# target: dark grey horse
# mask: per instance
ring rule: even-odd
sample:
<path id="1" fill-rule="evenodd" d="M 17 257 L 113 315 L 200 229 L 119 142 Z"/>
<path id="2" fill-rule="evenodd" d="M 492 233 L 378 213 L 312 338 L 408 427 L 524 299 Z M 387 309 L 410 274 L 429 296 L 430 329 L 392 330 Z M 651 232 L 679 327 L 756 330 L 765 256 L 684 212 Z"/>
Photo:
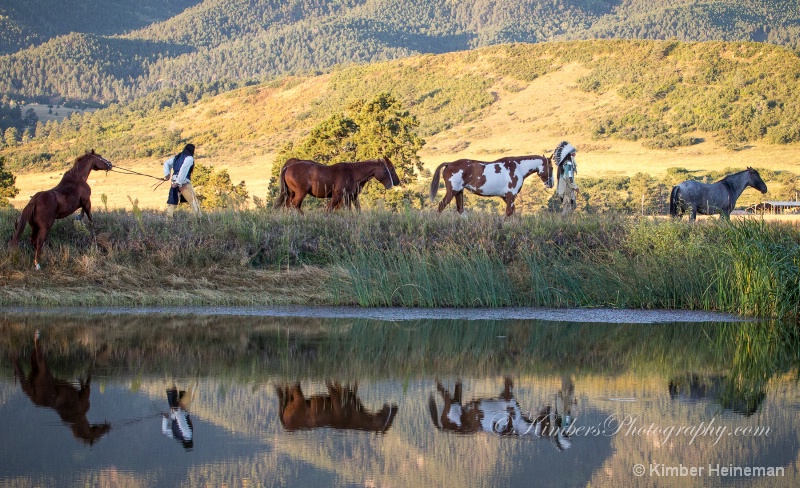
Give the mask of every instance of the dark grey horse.
<path id="1" fill-rule="evenodd" d="M 711 184 L 707 184 L 691 180 L 683 182 L 673 187 L 670 196 L 670 216 L 681 218 L 686 211 L 690 210 L 690 221 L 695 221 L 697 213 L 705 215 L 719 214 L 724 218 L 728 218 L 735 205 L 737 200 L 746 187 L 750 186 L 758 190 L 763 194 L 767 192 L 767 186 L 755 169 L 748 167 L 746 170 L 727 176 L 719 181 Z"/>

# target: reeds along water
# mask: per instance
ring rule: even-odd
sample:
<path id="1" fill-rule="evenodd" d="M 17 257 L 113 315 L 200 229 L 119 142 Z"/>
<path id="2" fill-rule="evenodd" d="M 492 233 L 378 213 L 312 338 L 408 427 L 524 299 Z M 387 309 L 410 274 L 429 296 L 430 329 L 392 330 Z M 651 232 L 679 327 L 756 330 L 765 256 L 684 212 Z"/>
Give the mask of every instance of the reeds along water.
<path id="1" fill-rule="evenodd" d="M 291 382 L 299 378 L 369 379 L 447 375 L 485 376 L 489 375 L 558 373 L 616 375 L 628 372 L 673 377 L 688 373 L 723 375 L 731 380 L 731 392 L 762 391 L 773 376 L 796 370 L 800 360 L 800 336 L 794 328 L 771 322 L 636 324 L 589 324 L 525 320 L 509 321 L 426 320 L 391 322 L 361 319 L 313 319 L 257 317 L 87 315 L 61 316 L 56 327 L 49 315 L 31 314 L 0 318 L 0 353 L 5 357 L 30 355 L 34 330 L 41 330 L 40 343 L 53 369 L 66 376 L 83 374 L 89 362 L 109 376 L 163 375 L 228 377 L 259 383 L 277 377 Z M 0 365 L 10 373 L 9 363 Z"/>
<path id="2" fill-rule="evenodd" d="M 288 299 L 272 293 L 241 293 L 241 289 L 262 289 L 263 277 L 251 271 L 288 272 L 313 269 L 305 275 L 274 275 L 276 280 L 291 280 L 293 303 L 321 303 L 369 306 L 474 307 L 523 306 L 668 308 L 718 310 L 798 321 L 800 297 L 800 231 L 794 226 L 755 219 L 727 222 L 714 219 L 697 224 L 617 215 L 577 215 L 567 220 L 547 213 L 521 215 L 509 220 L 490 213 L 474 212 L 468 218 L 425 211 L 309 212 L 303 217 L 294 212 L 250 211 L 208 213 L 197 219 L 186 215 L 168 221 L 160 212 L 136 211 L 98 212 L 95 218 L 97 238 L 68 219 L 58 222 L 52 231 L 46 262 L 51 278 L 36 284 L 53 295 L 13 293 L 14 286 L 0 294 L 0 303 L 25 304 L 25 300 L 45 300 L 50 304 L 70 302 L 105 304 L 124 302 L 127 290 L 140 302 L 158 303 L 160 288 L 172 286 L 164 270 L 181 269 L 188 275 L 213 278 L 213 289 L 205 290 L 207 303 L 285 303 Z M 28 246 L 13 252 L 0 248 L 0 274 L 17 277 L 13 284 L 24 285 L 37 277 L 18 273 L 27 269 L 31 252 Z M 57 276 L 111 282 L 112 288 L 81 297 L 71 296 Z M 15 213 L 5 210 L 0 219 L 0 239 L 10 239 Z M 172 295 L 167 303 L 195 303 L 196 297 Z M 149 295 L 139 291 L 153 288 Z"/>

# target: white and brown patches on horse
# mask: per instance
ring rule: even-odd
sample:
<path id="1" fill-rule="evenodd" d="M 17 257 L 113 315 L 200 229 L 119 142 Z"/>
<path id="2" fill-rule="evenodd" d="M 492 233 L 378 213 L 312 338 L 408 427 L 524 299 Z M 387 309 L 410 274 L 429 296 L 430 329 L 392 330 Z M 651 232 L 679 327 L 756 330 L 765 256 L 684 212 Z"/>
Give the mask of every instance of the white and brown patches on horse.
<path id="1" fill-rule="evenodd" d="M 514 193 L 518 192 L 517 186 L 519 182 L 519 178 L 516 174 L 517 164 L 512 164 L 507 162 L 505 165 L 509 172 L 509 179 L 508 188 L 512 190 L 512 191 L 516 189 Z"/>

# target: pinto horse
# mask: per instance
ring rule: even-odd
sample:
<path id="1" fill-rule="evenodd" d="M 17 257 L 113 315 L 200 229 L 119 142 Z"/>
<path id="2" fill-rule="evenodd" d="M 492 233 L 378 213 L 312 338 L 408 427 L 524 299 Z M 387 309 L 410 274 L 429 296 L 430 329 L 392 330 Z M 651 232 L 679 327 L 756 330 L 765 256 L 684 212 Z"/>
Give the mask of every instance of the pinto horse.
<path id="1" fill-rule="evenodd" d="M 49 368 L 40 348 L 39 341 L 39 330 L 34 333 L 34 350 L 30 358 L 31 368 L 30 373 L 26 376 L 23 371 L 19 357 L 13 360 L 14 373 L 23 391 L 35 405 L 50 408 L 56 411 L 63 422 L 69 426 L 74 436 L 90 446 L 112 429 L 108 421 L 100 424 L 90 424 L 87 418 L 87 414 L 90 408 L 90 398 L 91 370 L 87 375 L 86 381 L 79 379 L 79 389 L 69 382 L 54 377 Z"/>
<path id="2" fill-rule="evenodd" d="M 749 186 L 755 188 L 763 194 L 767 192 L 767 187 L 757 171 L 749 166 L 746 170 L 727 176 L 715 183 L 707 184 L 692 180 L 685 181 L 673 187 L 670 196 L 670 215 L 680 219 L 686 211 L 690 211 L 690 221 L 695 221 L 697 213 L 704 215 L 720 214 L 724 218 L 728 218 L 742 192 Z"/>
<path id="3" fill-rule="evenodd" d="M 488 162 L 466 159 L 443 163 L 436 168 L 430 187 L 430 200 L 435 201 L 439 186 L 440 174 L 444 180 L 446 193 L 438 208 L 439 213 L 455 198 L 458 212 L 463 214 L 464 210 L 463 192 L 465 188 L 480 196 L 501 196 L 506 203 L 506 217 L 511 216 L 514 212 L 514 201 L 522 187 L 524 179 L 534 173 L 538 173 L 546 188 L 553 188 L 553 167 L 551 159 L 544 156 L 515 156 L 501 158 L 492 162 Z"/>
<path id="4" fill-rule="evenodd" d="M 385 158 L 355 162 L 326 165 L 310 160 L 289 159 L 282 168 L 280 175 L 280 194 L 275 206 L 293 207 L 302 213 L 301 206 L 304 199 L 309 194 L 317 198 L 330 199 L 325 209 L 329 211 L 340 208 L 343 203 L 350 209 L 352 204 L 359 210 L 358 196 L 366 183 L 373 178 L 377 179 L 387 190 L 401 183 L 393 165 L 389 159 Z"/>
<path id="5" fill-rule="evenodd" d="M 52 189 L 36 193 L 24 208 L 20 217 L 17 221 L 14 234 L 9 245 L 15 248 L 28 223 L 32 228 L 31 241 L 35 249 L 34 263 L 36 270 L 40 269 L 39 259 L 42 247 L 50 230 L 56 219 L 61 219 L 70 215 L 80 208 L 82 211 L 79 219 L 85 214 L 91 224 L 91 189 L 87 182 L 91 170 L 112 170 L 112 163 L 92 150 L 77 158 L 72 168 L 64 174 L 59 184 Z"/>
<path id="6" fill-rule="evenodd" d="M 475 399 L 465 404 L 462 401 L 462 384 L 460 380 L 456 382 L 453 395 L 437 380 L 437 389 L 445 403 L 440 414 L 433 395 L 429 399 L 429 412 L 435 427 L 441 429 L 463 434 L 487 432 L 501 435 L 518 436 L 545 437 L 552 438 L 559 450 L 569 448 L 571 444 L 562 426 L 562 417 L 549 406 L 542 408 L 536 417 L 532 418 L 524 413 L 512 392 L 513 384 L 511 378 L 505 377 L 504 388 L 499 397 Z"/>
<path id="7" fill-rule="evenodd" d="M 353 387 L 335 382 L 326 382 L 328 395 L 313 395 L 306 398 L 298 382 L 291 386 L 287 384 L 276 386 L 279 403 L 279 416 L 282 426 L 288 431 L 326 427 L 347 430 L 357 430 L 384 433 L 391 427 L 398 410 L 396 405 L 385 404 L 381 410 L 371 413 L 365 409 L 357 393 L 357 384 Z"/>

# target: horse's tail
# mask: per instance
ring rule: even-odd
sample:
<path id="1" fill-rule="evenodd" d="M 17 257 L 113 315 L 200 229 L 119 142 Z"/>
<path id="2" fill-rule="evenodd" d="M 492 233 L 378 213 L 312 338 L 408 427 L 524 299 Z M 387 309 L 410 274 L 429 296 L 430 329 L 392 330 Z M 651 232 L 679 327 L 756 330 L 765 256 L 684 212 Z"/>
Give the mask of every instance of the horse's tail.
<path id="1" fill-rule="evenodd" d="M 674 217 L 678 215 L 678 210 L 677 208 L 679 196 L 679 186 L 677 185 L 672 188 L 670 196 L 669 209 L 670 216 Z"/>
<path id="2" fill-rule="evenodd" d="M 446 162 L 439 165 L 436 169 L 434 173 L 430 188 L 430 197 L 431 203 L 435 201 L 439 186 L 440 174 L 442 169 L 450 163 Z"/>
<path id="3" fill-rule="evenodd" d="M 428 406 L 429 412 L 431 416 L 433 423 L 436 428 L 440 429 L 442 428 L 439 422 L 438 415 L 438 409 L 433 395 L 431 395 L 429 399 Z"/>
<path id="4" fill-rule="evenodd" d="M 280 192 L 276 200 L 275 208 L 278 208 L 284 206 L 288 198 L 288 193 L 285 178 L 285 172 L 289 164 L 284 164 L 280 172 L 279 183 Z"/>
<path id="5" fill-rule="evenodd" d="M 10 242 L 10 246 L 16 246 L 26 226 L 30 221 L 34 212 L 36 203 L 35 195 L 24 208 L 18 220 L 16 221 L 14 233 Z"/>

